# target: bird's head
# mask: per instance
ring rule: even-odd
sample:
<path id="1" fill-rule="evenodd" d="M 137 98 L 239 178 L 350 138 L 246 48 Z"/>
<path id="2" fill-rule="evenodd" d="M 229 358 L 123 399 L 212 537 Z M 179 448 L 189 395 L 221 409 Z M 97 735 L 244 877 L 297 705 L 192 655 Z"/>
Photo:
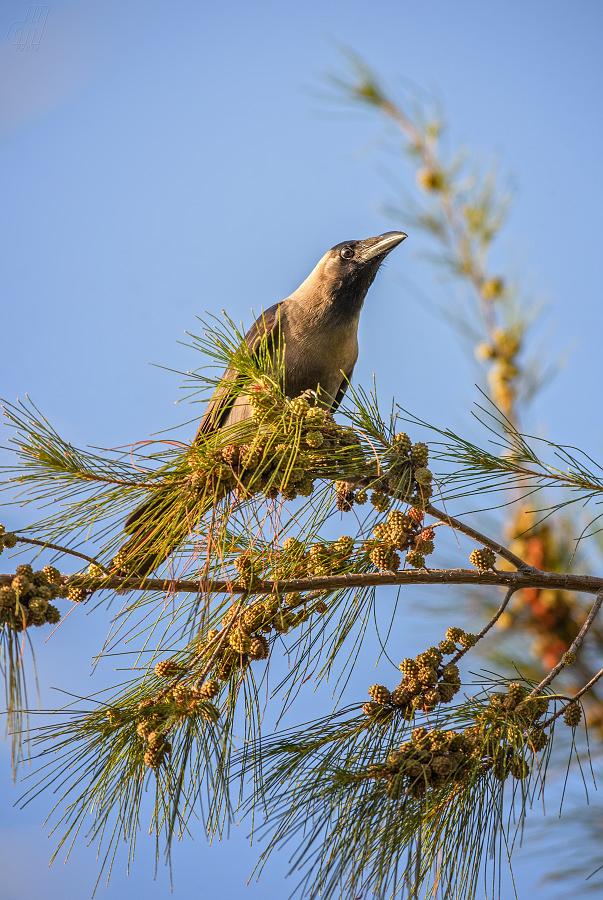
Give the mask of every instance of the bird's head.
<path id="1" fill-rule="evenodd" d="M 407 237 L 406 233 L 395 231 L 362 240 L 345 241 L 336 245 L 325 254 L 298 292 L 305 294 L 311 294 L 340 314 L 354 315 L 359 313 L 367 292 L 375 277 L 380 266 L 388 254 Z"/>

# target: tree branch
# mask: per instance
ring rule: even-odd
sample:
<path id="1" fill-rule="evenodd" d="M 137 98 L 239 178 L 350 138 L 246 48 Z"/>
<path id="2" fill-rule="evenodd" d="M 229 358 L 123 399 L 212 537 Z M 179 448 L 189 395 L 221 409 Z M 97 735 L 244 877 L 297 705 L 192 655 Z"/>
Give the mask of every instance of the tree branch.
<path id="1" fill-rule="evenodd" d="M 491 549 L 508 562 L 513 565 L 519 570 L 524 572 L 533 571 L 534 568 L 513 553 L 503 545 L 495 541 L 468 525 L 429 504 L 425 508 L 426 513 Z"/>
<path id="2" fill-rule="evenodd" d="M 62 583 L 87 587 L 90 591 L 101 590 L 128 591 L 135 590 L 196 593 L 219 593 L 259 595 L 263 594 L 312 591 L 329 592 L 343 588 L 395 585 L 425 584 L 440 585 L 462 584 L 472 586 L 490 585 L 511 588 L 515 591 L 525 588 L 546 588 L 596 594 L 603 590 L 603 578 L 584 575 L 573 575 L 530 568 L 526 571 L 510 572 L 493 570 L 483 571 L 463 569 L 410 569 L 399 572 L 380 572 L 260 581 L 250 589 L 230 580 L 180 580 L 156 578 L 111 577 L 93 579 L 83 575 L 62 575 Z M 15 574 L 0 574 L 0 585 L 10 584 Z"/>

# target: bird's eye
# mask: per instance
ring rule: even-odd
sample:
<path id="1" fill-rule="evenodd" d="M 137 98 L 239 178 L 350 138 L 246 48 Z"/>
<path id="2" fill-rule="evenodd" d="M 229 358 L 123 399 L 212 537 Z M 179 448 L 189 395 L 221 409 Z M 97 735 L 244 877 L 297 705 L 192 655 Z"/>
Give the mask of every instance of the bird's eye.
<path id="1" fill-rule="evenodd" d="M 340 254 L 341 258 L 346 259 L 350 259 L 354 257 L 354 250 L 349 247 L 345 247 L 341 249 Z"/>

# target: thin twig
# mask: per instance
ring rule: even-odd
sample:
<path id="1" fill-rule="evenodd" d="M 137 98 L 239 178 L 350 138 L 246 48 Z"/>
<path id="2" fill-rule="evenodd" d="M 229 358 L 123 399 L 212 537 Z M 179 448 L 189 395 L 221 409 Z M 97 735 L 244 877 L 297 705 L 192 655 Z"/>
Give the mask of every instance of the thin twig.
<path id="1" fill-rule="evenodd" d="M 580 648 L 586 635 L 593 623 L 603 603 L 603 587 L 599 592 L 586 620 L 575 639 L 566 653 L 576 653 Z M 546 686 L 548 686 L 566 665 L 562 658 L 558 663 L 532 692 L 527 699 L 529 699 L 541 693 Z M 595 676 L 596 681 L 599 676 Z"/>
<path id="2" fill-rule="evenodd" d="M 425 512 L 430 515 L 485 546 L 491 549 L 522 572 L 533 571 L 534 567 L 531 566 L 503 545 L 495 541 L 468 525 L 429 504 L 425 508 Z"/>
<path id="3" fill-rule="evenodd" d="M 571 702 L 575 702 L 592 687 L 603 677 L 603 669 L 601 669 L 596 675 L 592 677 L 590 681 L 585 685 L 572 697 Z"/>
<path id="4" fill-rule="evenodd" d="M 109 570 L 97 560 L 77 551 L 67 548 L 45 541 L 22 537 L 17 534 L 15 536 L 18 542 L 23 543 L 40 546 L 45 549 L 52 549 L 61 552 L 61 553 L 78 557 L 96 565 L 109 575 Z"/>
<path id="5" fill-rule="evenodd" d="M 568 706 L 575 703 L 597 683 L 603 676 L 603 668 L 592 677 L 588 683 L 583 686 L 580 690 L 563 704 L 559 710 L 543 723 L 540 727 L 544 729 L 548 727 L 558 718 L 564 713 Z"/>
<path id="6" fill-rule="evenodd" d="M 424 504 L 425 513 L 471 538 L 486 547 L 490 548 L 502 558 L 521 571 L 531 571 L 535 569 L 502 544 L 490 538 L 469 525 L 430 504 Z M 363 477 L 352 478 L 350 477 L 345 480 L 358 487 L 372 487 L 376 479 Z M 379 488 L 392 497 L 395 492 L 391 489 Z"/>
<path id="7" fill-rule="evenodd" d="M 542 723 L 541 728 L 548 728 L 557 719 L 562 716 L 566 709 L 574 703 L 575 703 L 588 691 L 603 677 L 603 669 L 599 669 L 599 671 L 572 697 L 553 715 L 548 719 Z"/>
<path id="8" fill-rule="evenodd" d="M 521 571 L 531 571 L 535 569 L 502 544 L 490 538 L 469 525 L 430 504 L 424 504 L 425 513 L 471 538 L 486 547 L 490 548 L 502 558 Z M 375 478 L 357 477 L 359 478 L 347 478 L 348 482 L 359 487 L 373 487 Z M 379 488 L 392 497 L 395 492 L 391 489 Z"/>
<path id="9" fill-rule="evenodd" d="M 506 608 L 517 589 L 510 586 L 501 604 L 495 614 L 479 633 L 477 634 L 475 643 L 482 639 L 485 635 L 496 623 Z M 450 662 L 455 664 L 472 648 L 470 647 L 465 647 L 456 654 Z"/>

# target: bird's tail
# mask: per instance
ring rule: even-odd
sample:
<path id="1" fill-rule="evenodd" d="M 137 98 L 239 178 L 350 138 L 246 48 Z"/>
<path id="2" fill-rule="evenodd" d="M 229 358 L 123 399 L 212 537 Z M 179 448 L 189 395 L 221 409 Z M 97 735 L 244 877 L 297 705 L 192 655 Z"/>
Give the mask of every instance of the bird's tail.
<path id="1" fill-rule="evenodd" d="M 123 529 L 131 537 L 119 550 L 113 559 L 112 568 L 115 572 L 123 575 L 146 576 L 166 560 L 186 538 L 205 511 L 212 505 L 211 501 L 186 505 L 179 490 L 162 488 L 134 509 L 126 521 Z"/>

